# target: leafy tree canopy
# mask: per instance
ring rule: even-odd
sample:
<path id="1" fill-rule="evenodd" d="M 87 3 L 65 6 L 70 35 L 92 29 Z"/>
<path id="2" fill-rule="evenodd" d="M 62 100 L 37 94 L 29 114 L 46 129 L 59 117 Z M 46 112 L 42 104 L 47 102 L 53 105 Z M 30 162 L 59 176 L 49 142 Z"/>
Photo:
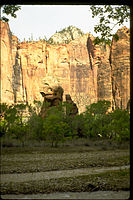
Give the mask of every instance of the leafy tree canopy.
<path id="1" fill-rule="evenodd" d="M 85 108 L 87 108 L 87 111 L 86 112 L 92 115 L 96 116 L 97 115 L 101 115 L 106 114 L 107 111 L 111 105 L 111 102 L 110 101 L 102 100 L 100 101 L 99 101 L 96 103 L 91 104 Z"/>
<path id="2" fill-rule="evenodd" d="M 8 15 L 12 15 L 10 16 L 16 18 L 17 17 L 16 12 L 17 11 L 21 9 L 21 6 L 15 5 L 3 5 L 2 7 L 1 5 L 2 11 L 2 13 Z M 5 21 L 3 22 L 7 22 L 10 20 L 6 17 L 5 16 L 1 17 L 1 20 Z"/>
<path id="3" fill-rule="evenodd" d="M 101 37 L 96 37 L 95 41 L 94 39 L 94 44 L 104 43 L 106 44 L 110 44 L 111 40 L 109 39 L 113 36 L 117 40 L 119 39 L 117 34 L 114 34 L 112 33 L 115 26 L 118 25 L 123 25 L 124 22 L 128 22 L 128 21 L 130 17 L 130 10 L 129 6 L 125 5 L 107 5 L 99 6 L 91 5 L 90 8 L 92 12 L 92 16 L 93 18 L 98 16 L 99 18 L 99 24 L 94 27 L 94 31 L 101 34 Z"/>

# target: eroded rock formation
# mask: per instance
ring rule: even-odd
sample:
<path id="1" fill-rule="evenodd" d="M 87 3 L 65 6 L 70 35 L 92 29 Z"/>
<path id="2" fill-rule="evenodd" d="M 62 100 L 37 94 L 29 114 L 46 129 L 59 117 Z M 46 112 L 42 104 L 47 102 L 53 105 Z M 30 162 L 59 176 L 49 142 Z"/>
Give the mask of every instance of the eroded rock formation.
<path id="1" fill-rule="evenodd" d="M 54 106 L 58 106 L 63 100 L 63 94 L 64 90 L 63 89 L 59 84 L 57 80 L 56 81 L 54 77 L 47 77 L 47 79 L 43 80 L 41 91 L 42 92 L 40 92 L 43 98 L 44 98 L 43 105 L 40 112 L 40 115 L 43 119 L 46 116 L 47 112 L 49 109 L 50 108 Z"/>
<path id="2" fill-rule="evenodd" d="M 113 108 L 118 107 L 127 108 L 127 104 L 130 98 L 130 41 L 129 30 L 125 27 L 118 30 L 119 40 L 115 41 L 113 38 L 111 49 L 107 46 L 99 45 L 94 46 L 92 42 L 94 38 L 91 34 L 86 34 L 79 38 L 71 41 L 69 44 L 52 45 L 42 41 L 34 42 L 26 42 L 18 43 L 17 37 L 11 35 L 11 33 L 8 24 L 1 22 L 1 53 L 2 51 L 1 60 L 1 101 L 4 102 L 11 103 L 26 102 L 31 103 L 35 100 L 43 101 L 44 100 L 41 94 L 42 81 L 50 76 L 58 79 L 60 86 L 64 89 L 63 100 L 65 101 L 66 94 L 70 94 L 71 98 L 76 104 L 80 112 L 84 111 L 86 106 L 99 100 L 105 99 L 111 101 Z"/>
<path id="3" fill-rule="evenodd" d="M 67 104 L 66 107 L 66 114 L 70 116 L 76 116 L 74 115 L 78 114 L 78 110 L 77 106 L 72 100 L 70 95 L 68 93 L 66 96 L 66 102 L 68 105 Z M 67 110 L 67 105 L 68 107 L 68 108 Z M 70 108 L 69 106 L 70 104 Z"/>

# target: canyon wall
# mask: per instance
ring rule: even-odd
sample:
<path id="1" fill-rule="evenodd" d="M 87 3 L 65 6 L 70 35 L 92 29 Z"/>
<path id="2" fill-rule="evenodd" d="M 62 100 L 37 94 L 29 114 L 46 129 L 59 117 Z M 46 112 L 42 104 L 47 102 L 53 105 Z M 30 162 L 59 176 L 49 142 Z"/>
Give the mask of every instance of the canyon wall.
<path id="1" fill-rule="evenodd" d="M 128 103 L 130 99 L 130 31 L 125 26 L 117 31 L 117 33 L 120 39 L 117 41 L 116 42 L 113 38 L 112 44 L 111 53 L 111 62 L 112 80 L 112 94 L 114 101 L 114 108 L 122 108 L 124 109 Z"/>
<path id="2" fill-rule="evenodd" d="M 111 50 L 108 46 L 98 45 L 93 45 L 94 38 L 90 33 L 86 34 L 81 37 L 71 41 L 69 44 L 61 44 L 55 45 L 46 43 L 45 41 L 31 42 L 26 42 L 18 43 L 18 40 L 16 36 L 12 36 L 8 24 L 1 22 L 1 102 L 12 103 L 26 102 L 31 103 L 35 100 L 44 101 L 39 91 L 42 91 L 44 79 L 50 81 L 49 77 L 57 80 L 64 90 L 63 98 L 65 101 L 65 95 L 69 94 L 78 107 L 80 112 L 84 111 L 86 106 L 94 102 L 105 99 L 111 101 L 112 107 L 126 108 L 130 97 L 130 41 L 129 30 L 125 27 L 118 30 L 119 40 L 117 41 L 113 40 L 112 43 Z"/>

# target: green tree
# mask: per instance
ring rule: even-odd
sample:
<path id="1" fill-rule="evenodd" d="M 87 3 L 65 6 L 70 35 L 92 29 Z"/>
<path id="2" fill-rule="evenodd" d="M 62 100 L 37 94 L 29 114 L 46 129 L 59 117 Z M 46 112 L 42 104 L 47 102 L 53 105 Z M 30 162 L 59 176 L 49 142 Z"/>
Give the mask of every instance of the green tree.
<path id="1" fill-rule="evenodd" d="M 25 113 L 27 105 L 23 104 L 19 104 L 13 105 L 8 106 L 7 104 L 1 104 L 1 123 L 2 130 L 1 136 L 5 136 L 7 139 L 10 138 L 14 138 L 20 140 L 23 145 L 26 138 L 27 134 L 27 127 Z"/>
<path id="2" fill-rule="evenodd" d="M 8 114 L 6 114 L 9 107 L 6 103 L 1 103 L 0 106 L 0 137 L 4 136 L 6 134 L 8 126 L 8 123 L 6 119 L 5 120 L 5 116 Z"/>
<path id="3" fill-rule="evenodd" d="M 42 106 L 42 103 L 40 101 L 34 100 L 33 105 L 28 105 L 29 118 L 27 122 L 29 137 L 29 139 L 34 139 L 39 140 L 39 141 L 43 139 L 42 131 L 43 129 L 43 120 L 39 114 Z"/>
<path id="4" fill-rule="evenodd" d="M 17 114 L 16 114 L 19 119 L 21 127 L 22 126 L 23 126 L 24 121 L 26 117 L 26 109 L 28 105 L 26 104 L 20 103 L 22 104 L 17 104 L 13 107 L 17 110 Z"/>
<path id="5" fill-rule="evenodd" d="M 24 147 L 24 142 L 25 142 L 27 138 L 28 132 L 26 121 L 27 121 L 26 117 L 27 113 L 26 112 L 27 104 L 20 103 L 22 104 L 17 104 L 13 106 L 11 111 L 12 111 L 10 116 L 9 117 L 7 121 L 11 121 L 10 126 L 8 130 L 8 135 L 9 133 L 12 137 L 13 138 L 18 139 L 22 144 Z"/>
<path id="6" fill-rule="evenodd" d="M 4 112 L 4 117 L 3 117 L 6 122 L 6 132 L 8 132 L 9 133 L 12 126 L 18 118 L 17 114 L 16 116 L 17 112 L 16 108 L 12 105 L 11 105 L 9 106 L 8 107 L 5 113 Z"/>
<path id="7" fill-rule="evenodd" d="M 81 138 L 86 136 L 85 122 L 84 115 L 82 114 L 78 115 L 75 115 L 75 116 L 71 118 L 72 128 L 72 137 L 76 138 L 79 137 Z"/>
<path id="8" fill-rule="evenodd" d="M 102 100 L 100 101 L 99 101 L 96 103 L 90 104 L 90 105 L 85 108 L 87 108 L 86 112 L 89 113 L 94 116 L 98 115 L 102 115 L 105 114 L 111 105 L 110 101 Z"/>
<path id="9" fill-rule="evenodd" d="M 94 39 L 94 44 L 104 43 L 106 44 L 110 44 L 111 42 L 110 38 L 113 36 L 117 40 L 119 39 L 118 36 L 119 35 L 113 34 L 113 30 L 116 25 L 123 25 L 124 22 L 128 22 L 128 21 L 130 17 L 130 10 L 129 6 L 125 5 L 106 5 L 102 6 L 96 5 L 98 6 L 93 5 L 89 7 L 92 13 L 92 16 L 93 18 L 98 16 L 99 18 L 99 24 L 94 27 L 94 31 L 101 34 L 101 37 L 96 37 L 95 41 Z"/>
<path id="10" fill-rule="evenodd" d="M 64 111 L 59 109 L 58 107 L 52 107 L 48 110 L 47 115 L 44 120 L 43 127 L 44 140 L 45 139 L 46 139 L 51 142 L 52 146 L 58 147 L 57 146 L 59 142 L 64 143 L 67 138 L 65 135 L 70 135 L 71 133 L 69 125 L 65 122 L 64 117 L 65 119 Z"/>
<path id="11" fill-rule="evenodd" d="M 86 107 L 86 110 L 84 114 L 85 126 L 85 131 L 86 129 L 85 133 L 87 137 L 92 137 L 90 138 L 94 137 L 95 138 L 101 136 L 99 137 L 103 137 L 105 136 L 104 125 L 106 122 L 106 115 L 107 111 L 109 108 L 111 104 L 109 101 L 103 100 L 102 101 L 98 101 L 97 103 L 90 104 L 90 105 Z"/>
<path id="12" fill-rule="evenodd" d="M 16 18 L 17 17 L 16 12 L 21 9 L 21 6 L 15 5 L 4 5 L 0 7 L 2 10 L 2 14 L 11 15 L 11 17 Z M 10 20 L 6 17 L 4 15 L 1 19 L 5 22 L 8 22 Z"/>
<path id="13" fill-rule="evenodd" d="M 110 117 L 109 123 L 105 125 L 105 129 L 109 132 L 108 133 L 113 140 L 116 140 L 120 142 L 123 141 L 129 140 L 130 138 L 130 115 L 127 110 L 117 109 L 111 113 L 109 113 L 109 117 Z"/>
<path id="14" fill-rule="evenodd" d="M 40 141 L 44 139 L 43 132 L 43 120 L 40 116 L 35 113 L 32 113 L 32 114 L 27 122 L 28 132 L 28 138 L 30 139 L 34 139 Z"/>

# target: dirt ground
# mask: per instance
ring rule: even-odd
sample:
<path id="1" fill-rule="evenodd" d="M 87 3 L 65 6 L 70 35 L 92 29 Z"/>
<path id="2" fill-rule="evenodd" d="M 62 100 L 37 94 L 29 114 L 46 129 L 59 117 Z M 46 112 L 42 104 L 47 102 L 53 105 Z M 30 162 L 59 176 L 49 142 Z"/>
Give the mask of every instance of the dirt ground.
<path id="1" fill-rule="evenodd" d="M 130 195 L 130 192 L 128 191 L 98 191 L 94 192 L 73 192 L 59 193 L 59 192 L 48 194 L 38 194 L 22 195 L 24 194 L 18 195 L 2 195 L 2 198 L 5 199 L 81 199 L 88 199 L 92 200 L 92 199 L 96 200 L 100 199 L 104 200 L 120 200 L 118 199 L 122 200 L 129 199 Z"/>
<path id="2" fill-rule="evenodd" d="M 113 191 L 129 192 L 130 188 L 130 177 L 129 168 L 130 160 L 129 162 L 130 152 L 129 143 L 121 144 L 113 143 L 109 141 L 104 141 L 91 141 L 73 142 L 73 144 L 67 144 L 63 146 L 59 146 L 58 148 L 52 148 L 47 145 L 42 145 L 39 147 L 28 146 L 24 147 L 2 147 L 1 152 L 1 177 L 6 177 L 5 181 L 1 181 L 1 193 L 4 195 L 8 195 L 23 194 L 27 195 L 44 194 L 51 194 L 56 192 L 62 194 L 63 192 L 67 193 L 71 197 L 70 192 L 75 192 L 79 193 L 83 192 L 110 191 L 115 192 Z M 32 178 L 28 179 L 27 178 L 32 172 L 37 178 L 37 179 L 32 180 Z M 47 178 L 42 176 L 38 179 L 38 173 L 47 173 Z M 95 173 L 90 173 L 90 171 L 94 171 L 96 169 L 104 169 L 104 168 L 109 170 L 98 171 Z M 17 180 L 17 178 L 15 182 L 15 176 L 21 177 L 21 181 Z M 66 175 L 62 176 L 58 175 L 60 171 Z M 50 176 L 54 171 L 55 176 Z M 76 169 L 78 173 L 74 174 Z M 74 169 L 73 173 L 69 172 Z M 114 166 L 116 170 L 113 170 Z M 26 178 L 22 178 L 22 176 Z"/>

